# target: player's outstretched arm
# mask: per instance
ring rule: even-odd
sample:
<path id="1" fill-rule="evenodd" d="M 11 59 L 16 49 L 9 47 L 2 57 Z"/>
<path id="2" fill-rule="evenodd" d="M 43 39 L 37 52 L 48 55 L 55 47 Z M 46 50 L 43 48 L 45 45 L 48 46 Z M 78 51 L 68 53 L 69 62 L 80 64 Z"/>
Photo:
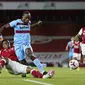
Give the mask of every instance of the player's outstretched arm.
<path id="1" fill-rule="evenodd" d="M 68 43 L 65 48 L 66 51 L 68 51 L 68 48 L 69 50 Z"/>
<path id="2" fill-rule="evenodd" d="M 9 28 L 10 26 L 8 23 L 4 25 L 0 28 L 0 36 L 1 34 L 4 29 L 5 28 Z"/>
<path id="3" fill-rule="evenodd" d="M 38 22 L 31 25 L 31 28 L 33 28 L 42 24 L 42 21 L 39 20 Z"/>

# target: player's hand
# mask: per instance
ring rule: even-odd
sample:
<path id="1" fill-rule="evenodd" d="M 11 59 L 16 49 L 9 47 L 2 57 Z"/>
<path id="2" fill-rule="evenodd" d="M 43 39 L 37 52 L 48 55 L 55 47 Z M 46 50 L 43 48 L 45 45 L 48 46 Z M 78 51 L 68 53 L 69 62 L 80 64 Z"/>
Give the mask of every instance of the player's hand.
<path id="1" fill-rule="evenodd" d="M 38 22 L 38 25 L 41 25 L 42 23 L 42 21 L 40 19 Z"/>
<path id="2" fill-rule="evenodd" d="M 0 35 L 0 41 L 3 41 L 3 37 L 4 36 Z"/>

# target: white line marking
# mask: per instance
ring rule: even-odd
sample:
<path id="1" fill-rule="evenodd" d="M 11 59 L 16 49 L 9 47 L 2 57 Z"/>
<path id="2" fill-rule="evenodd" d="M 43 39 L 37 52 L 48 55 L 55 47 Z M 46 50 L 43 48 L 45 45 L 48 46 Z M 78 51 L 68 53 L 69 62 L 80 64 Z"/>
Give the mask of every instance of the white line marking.
<path id="1" fill-rule="evenodd" d="M 46 83 L 38 81 L 26 79 L 24 79 L 24 81 L 28 81 L 33 83 L 45 85 L 53 85 L 55 84 Z"/>

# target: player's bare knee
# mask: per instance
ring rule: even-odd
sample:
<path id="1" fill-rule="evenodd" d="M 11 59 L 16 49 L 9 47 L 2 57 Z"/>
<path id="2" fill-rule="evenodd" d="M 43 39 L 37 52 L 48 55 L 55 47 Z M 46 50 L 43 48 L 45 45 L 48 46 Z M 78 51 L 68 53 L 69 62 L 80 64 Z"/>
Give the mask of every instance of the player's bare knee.
<path id="1" fill-rule="evenodd" d="M 33 53 L 30 48 L 27 48 L 25 52 L 26 52 L 26 55 L 30 57 L 33 56 Z"/>
<path id="2" fill-rule="evenodd" d="M 28 67 L 27 66 L 26 72 L 29 73 L 30 73 L 31 69 Z"/>

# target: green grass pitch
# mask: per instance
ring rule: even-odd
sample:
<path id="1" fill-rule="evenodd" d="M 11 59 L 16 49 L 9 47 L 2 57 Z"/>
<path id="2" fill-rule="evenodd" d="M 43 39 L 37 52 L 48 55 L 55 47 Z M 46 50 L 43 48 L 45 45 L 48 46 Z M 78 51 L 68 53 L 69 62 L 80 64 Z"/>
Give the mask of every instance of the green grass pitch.
<path id="1" fill-rule="evenodd" d="M 0 85 L 85 85 L 85 68 L 80 68 L 80 70 L 79 71 L 75 70 L 71 70 L 68 68 L 64 68 L 60 67 L 62 68 L 56 67 L 48 67 L 44 69 L 47 70 L 47 71 L 52 69 L 55 70 L 55 74 L 53 78 L 49 79 L 42 79 L 34 78 L 29 74 L 27 74 L 27 78 L 22 78 L 19 74 L 18 76 L 12 75 L 5 71 L 7 70 L 3 69 L 1 74 L 0 75 Z"/>

